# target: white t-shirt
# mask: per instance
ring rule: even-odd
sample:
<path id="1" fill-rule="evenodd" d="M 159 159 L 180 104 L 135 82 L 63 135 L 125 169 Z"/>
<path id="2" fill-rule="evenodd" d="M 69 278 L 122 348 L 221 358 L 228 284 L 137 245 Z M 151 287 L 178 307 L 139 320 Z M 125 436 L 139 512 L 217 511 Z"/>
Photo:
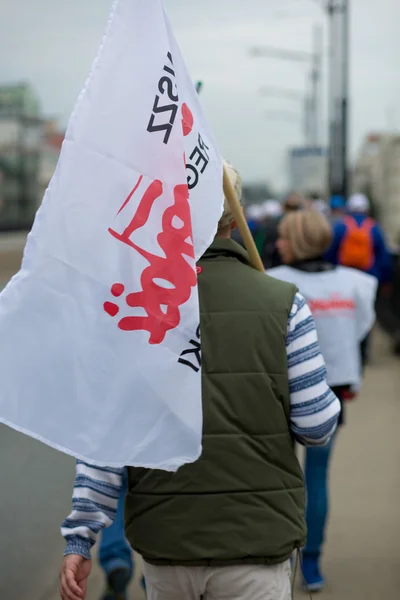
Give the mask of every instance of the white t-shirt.
<path id="1" fill-rule="evenodd" d="M 322 353 L 326 362 L 328 382 L 330 386 L 349 385 L 359 386 L 361 379 L 361 369 L 360 344 L 372 327 L 375 320 L 375 302 L 377 287 L 377 282 L 376 278 L 356 270 L 340 266 L 328 271 L 314 272 L 307 272 L 288 266 L 282 266 L 268 270 L 268 275 L 281 280 L 295 284 L 308 303 L 316 323 L 318 337 Z"/>

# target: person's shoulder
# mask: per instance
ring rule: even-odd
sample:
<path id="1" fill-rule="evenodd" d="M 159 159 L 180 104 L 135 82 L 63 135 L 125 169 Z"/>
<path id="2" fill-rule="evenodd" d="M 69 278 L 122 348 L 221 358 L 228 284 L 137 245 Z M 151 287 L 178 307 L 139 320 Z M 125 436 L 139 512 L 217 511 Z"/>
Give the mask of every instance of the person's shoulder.
<path id="1" fill-rule="evenodd" d="M 256 273 L 259 277 L 260 285 L 264 289 L 266 294 L 271 297 L 273 296 L 277 298 L 283 295 L 287 296 L 288 295 L 293 299 L 297 291 L 297 285 L 286 276 L 283 276 L 283 269 L 286 267 L 278 267 L 268 271 L 266 274 L 260 272 Z"/>
<path id="2" fill-rule="evenodd" d="M 332 273 L 334 273 L 339 277 L 343 278 L 350 279 L 354 277 L 358 278 L 358 275 L 365 275 L 365 273 L 364 272 L 354 268 L 341 265 L 340 265 L 335 268 L 337 269 L 332 270 Z"/>
<path id="3" fill-rule="evenodd" d="M 339 266 L 336 270 L 337 274 L 342 280 L 346 280 L 352 283 L 353 285 L 360 286 L 364 285 L 369 286 L 377 286 L 377 281 L 376 277 L 363 271 L 349 267 L 343 266 Z"/>
<path id="4" fill-rule="evenodd" d="M 295 295 L 297 291 L 296 285 L 270 276 L 263 271 L 259 271 L 248 265 L 243 263 L 239 265 L 234 277 L 234 281 L 230 286 L 232 290 L 237 290 L 237 296 L 245 298 L 248 305 L 254 309 L 278 311 L 282 309 L 286 310 L 290 310 Z"/>
<path id="5" fill-rule="evenodd" d="M 376 220 L 371 217 L 368 217 L 371 229 L 373 234 L 375 234 L 381 238 L 383 237 L 383 230 L 381 226 Z"/>
<path id="6" fill-rule="evenodd" d="M 352 277 L 371 278 L 375 278 L 374 277 L 364 271 L 355 268 L 342 265 L 338 265 L 335 270 L 339 273 L 342 274 L 346 274 L 346 276 Z"/>
<path id="7" fill-rule="evenodd" d="M 341 238 L 345 235 L 347 228 L 347 224 L 345 218 L 346 217 L 341 217 L 333 222 L 331 225 L 332 231 L 335 240 L 336 239 Z"/>
<path id="8" fill-rule="evenodd" d="M 281 266 L 274 267 L 266 270 L 266 274 L 271 277 L 278 279 L 284 279 L 286 275 L 287 276 L 291 269 L 285 265 L 281 265 Z"/>
<path id="9" fill-rule="evenodd" d="M 268 280 L 272 280 L 281 284 L 283 283 L 296 286 L 297 284 L 296 279 L 296 270 L 291 267 L 286 265 L 275 267 L 267 270 L 266 272 Z"/>

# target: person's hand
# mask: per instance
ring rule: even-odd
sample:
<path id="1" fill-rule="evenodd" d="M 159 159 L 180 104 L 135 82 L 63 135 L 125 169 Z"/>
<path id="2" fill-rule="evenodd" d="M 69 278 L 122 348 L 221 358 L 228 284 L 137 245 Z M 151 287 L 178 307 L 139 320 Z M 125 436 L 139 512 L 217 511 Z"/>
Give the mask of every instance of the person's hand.
<path id="1" fill-rule="evenodd" d="M 87 580 L 91 571 L 91 561 L 77 554 L 72 554 L 64 557 L 60 573 L 60 596 L 62 600 L 85 600 L 87 589 Z"/>
<path id="2" fill-rule="evenodd" d="M 344 390 L 342 393 L 342 397 L 344 401 L 349 402 L 347 401 L 352 401 L 356 399 L 358 395 L 358 391 L 355 389 L 349 388 L 348 390 Z"/>

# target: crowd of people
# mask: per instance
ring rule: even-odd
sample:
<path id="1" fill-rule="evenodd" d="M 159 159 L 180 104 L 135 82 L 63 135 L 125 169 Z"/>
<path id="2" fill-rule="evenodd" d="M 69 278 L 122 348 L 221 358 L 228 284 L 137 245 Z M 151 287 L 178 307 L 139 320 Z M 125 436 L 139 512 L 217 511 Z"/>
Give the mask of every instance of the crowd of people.
<path id="1" fill-rule="evenodd" d="M 354 193 L 347 202 L 340 194 L 332 196 L 329 203 L 323 200 L 306 198 L 299 194 L 290 194 L 281 204 L 275 200 L 267 200 L 263 204 L 249 206 L 245 211 L 266 270 L 282 264 L 283 260 L 277 246 L 279 224 L 286 213 L 301 210 L 310 210 L 319 213 L 325 217 L 332 229 L 332 239 L 324 254 L 326 261 L 332 265 L 350 267 L 374 276 L 379 285 L 379 292 L 382 297 L 390 295 L 393 276 L 392 256 L 387 246 L 383 232 L 376 220 L 371 217 L 371 205 L 366 195 L 359 193 Z M 363 363 L 367 363 L 369 351 L 369 335 L 366 335 L 361 345 L 362 359 Z"/>
<path id="2" fill-rule="evenodd" d="M 375 276 L 381 284 L 387 284 L 391 282 L 392 273 L 390 253 L 387 248 L 382 230 L 376 221 L 370 216 L 371 206 L 367 197 L 360 193 L 353 194 L 346 203 L 344 197 L 333 195 L 329 202 L 319 199 L 313 200 L 292 192 L 281 202 L 272 199 L 256 205 L 251 205 L 246 208 L 246 217 L 263 261 L 266 268 L 270 268 L 281 264 L 282 260 L 276 247 L 276 242 L 278 234 L 278 226 L 284 215 L 290 212 L 301 210 L 312 210 L 323 215 L 331 225 L 333 232 L 333 238 L 326 254 L 327 260 L 333 264 L 340 264 L 356 268 Z M 236 231 L 232 237 L 240 242 L 240 234 Z M 350 255 L 346 255 L 349 244 L 351 238 Z M 356 243 L 360 249 L 355 249 Z"/>
<path id="3" fill-rule="evenodd" d="M 360 392 L 364 364 L 368 359 L 368 336 L 375 319 L 375 298 L 378 286 L 384 289 L 391 281 L 391 259 L 378 224 L 370 217 L 369 199 L 358 193 L 346 201 L 337 195 L 327 203 L 321 200 L 305 201 L 299 194 L 291 194 L 282 202 L 271 200 L 247 208 L 245 214 L 267 274 L 252 269 L 227 201 L 215 240 L 199 262 L 198 277 L 201 318 L 203 401 L 203 452 L 201 458 L 174 473 L 133 468 L 99 468 L 78 461 L 72 511 L 61 527 L 67 546 L 60 576 L 62 600 L 82 600 L 86 595 L 92 548 L 101 531 L 100 559 L 108 585 L 103 600 L 127 600 L 129 582 L 133 573 L 132 548 L 143 556 L 144 584 L 148 600 L 289 600 L 292 596 L 296 556 L 301 558 L 304 586 L 310 591 L 322 591 L 325 582 L 321 562 L 329 504 L 329 466 L 345 417 L 345 403 Z M 306 446 L 304 473 L 298 461 L 296 443 Z M 234 169 L 228 170 L 233 184 L 240 193 L 240 177 Z"/>

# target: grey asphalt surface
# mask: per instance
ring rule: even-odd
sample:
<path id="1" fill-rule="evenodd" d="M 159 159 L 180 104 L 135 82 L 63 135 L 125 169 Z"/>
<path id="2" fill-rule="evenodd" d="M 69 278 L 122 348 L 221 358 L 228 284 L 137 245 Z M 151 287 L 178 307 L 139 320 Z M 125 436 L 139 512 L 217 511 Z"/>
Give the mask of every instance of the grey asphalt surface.
<path id="1" fill-rule="evenodd" d="M 359 399 L 348 407 L 345 426 L 339 434 L 333 458 L 332 479 L 332 510 L 323 564 L 327 582 L 327 588 L 320 597 L 329 600 L 395 600 L 400 598 L 400 556 L 399 545 L 400 523 L 400 434 L 400 359 L 391 355 L 387 339 L 378 330 L 374 336 L 372 363 L 368 370 L 362 393 Z M 0 600 L 58 600 L 58 571 L 62 559 L 63 543 L 59 533 L 60 523 L 70 510 L 70 503 L 74 474 L 74 460 L 4 426 L 0 426 Z M 93 572 L 89 585 L 88 600 L 100 600 L 103 584 L 103 577 L 94 559 Z M 130 600 L 144 600 L 136 580 L 131 589 Z M 307 597 L 299 590 L 296 597 Z M 2 276 L 0 260 L 0 281 Z"/>
<path id="2" fill-rule="evenodd" d="M 400 596 L 400 556 L 399 545 L 400 523 L 400 437 L 399 433 L 400 415 L 400 359 L 391 355 L 389 341 L 378 331 L 374 331 L 372 362 L 368 368 L 361 395 L 356 401 L 349 404 L 346 416 L 346 424 L 338 434 L 336 447 L 333 455 L 331 489 L 331 514 L 323 563 L 327 584 L 325 591 L 318 598 L 326 600 L 397 600 Z M 299 598 L 307 598 L 306 595 L 299 594 Z"/>
<path id="3" fill-rule="evenodd" d="M 4 426 L 0 426 L 0 508 L 1 532 L 0 555 L 0 598 L 18 600 L 44 600 L 48 598 L 56 598 L 55 592 L 56 578 L 63 550 L 63 543 L 58 532 L 60 523 L 70 509 L 71 488 L 74 477 L 74 461 L 67 457 Z"/>

